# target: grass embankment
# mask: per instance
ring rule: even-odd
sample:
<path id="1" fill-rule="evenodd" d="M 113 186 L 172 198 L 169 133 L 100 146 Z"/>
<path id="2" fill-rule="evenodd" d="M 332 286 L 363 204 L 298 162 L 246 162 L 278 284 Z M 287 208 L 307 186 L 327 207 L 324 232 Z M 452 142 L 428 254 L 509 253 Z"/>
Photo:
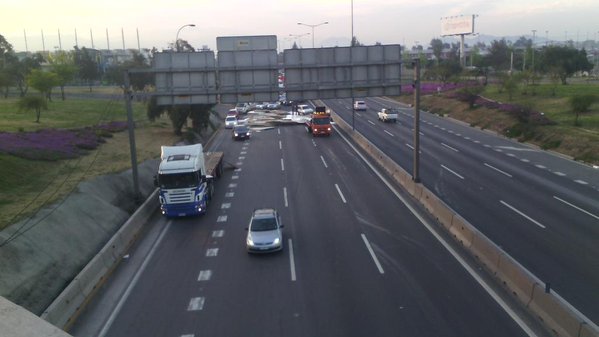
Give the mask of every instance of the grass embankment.
<path id="1" fill-rule="evenodd" d="M 40 207 L 57 202 L 74 190 L 79 182 L 96 176 L 124 171 L 131 167 L 128 133 L 126 130 L 109 135 L 95 150 L 83 150 L 84 155 L 76 158 L 51 161 L 45 160 L 31 160 L 0 152 L 0 184 L 2 192 L 0 196 L 0 229 L 34 214 Z M 89 127 L 114 121 L 126 121 L 125 105 L 121 95 L 115 95 L 116 100 L 98 99 L 77 99 L 67 97 L 65 101 L 56 99 L 48 105 L 49 110 L 42 111 L 39 123 L 35 123 L 35 112 L 23 112 L 18 110 L 15 99 L 0 99 L 0 132 L 26 133 L 44 129 L 72 129 Z M 133 107 L 134 114 L 137 157 L 139 163 L 160 156 L 160 145 L 175 143 L 177 138 L 172 131 L 170 121 L 166 118 L 150 123 L 146 117 L 145 106 L 141 103 L 134 102 Z"/>
<path id="2" fill-rule="evenodd" d="M 444 115 L 466 122 L 473 126 L 492 130 L 522 142 L 528 142 L 536 145 L 544 149 L 552 150 L 572 157 L 577 160 L 594 164 L 599 164 L 599 85 L 584 83 L 571 84 L 554 86 L 550 84 L 542 84 L 519 89 L 510 100 L 508 93 L 500 91 L 497 85 L 488 85 L 481 96 L 495 101 L 532 107 L 532 109 L 541 112 L 555 124 L 549 125 L 536 125 L 519 121 L 516 117 L 506 112 L 482 107 L 469 108 L 468 104 L 455 99 L 447 98 L 447 94 L 435 95 L 422 95 L 421 100 L 421 108 L 434 113 Z M 590 107 L 590 111 L 579 116 L 579 126 L 575 125 L 575 115 L 572 111 L 569 102 L 570 97 L 577 94 L 592 94 L 597 96 L 598 100 Z M 412 104 L 413 100 L 411 96 L 403 96 L 398 99 L 405 103 Z M 555 87 L 555 95 L 552 94 Z"/>

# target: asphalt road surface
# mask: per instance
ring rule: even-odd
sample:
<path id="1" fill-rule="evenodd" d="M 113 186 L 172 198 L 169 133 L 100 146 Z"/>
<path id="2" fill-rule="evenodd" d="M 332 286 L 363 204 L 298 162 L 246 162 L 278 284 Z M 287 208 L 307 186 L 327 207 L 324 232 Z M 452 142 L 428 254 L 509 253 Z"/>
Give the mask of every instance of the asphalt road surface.
<path id="1" fill-rule="evenodd" d="M 76 336 L 345 336 L 541 336 L 534 324 L 487 280 L 441 237 L 431 234 L 435 227 L 425 218 L 415 215 L 401 200 L 403 194 L 387 184 L 337 132 L 330 137 L 313 138 L 300 126 L 285 126 L 254 132 L 249 141 L 232 141 L 228 130 L 220 132 L 209 150 L 225 151 L 225 160 L 230 167 L 216 183 L 216 195 L 205 216 L 167 219 L 157 214 L 147 225 L 147 234 L 133 249 L 81 316 L 70 332 Z M 282 252 L 266 255 L 249 255 L 245 249 L 246 228 L 253 208 L 274 207 L 279 210 L 284 226 L 284 248 Z"/>
<path id="2" fill-rule="evenodd" d="M 599 176 L 599 170 L 529 146 L 422 111 L 420 127 L 420 177 L 423 184 L 534 274 L 594 322 L 599 322 Z M 376 98 L 366 100 L 369 110 L 352 115 L 351 100 L 326 100 L 327 104 L 360 132 L 407 171 L 413 173 L 413 110 L 390 100 Z M 400 107 L 398 123 L 383 123 L 377 120 L 377 111 L 384 107 Z"/>

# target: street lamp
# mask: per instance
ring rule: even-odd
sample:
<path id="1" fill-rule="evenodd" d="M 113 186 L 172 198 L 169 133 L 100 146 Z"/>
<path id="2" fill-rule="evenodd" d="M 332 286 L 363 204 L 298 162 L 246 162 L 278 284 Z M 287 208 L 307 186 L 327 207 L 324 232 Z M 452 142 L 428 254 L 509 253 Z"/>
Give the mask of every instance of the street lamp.
<path id="1" fill-rule="evenodd" d="M 299 38 L 300 42 L 300 48 L 301 46 L 301 38 L 304 36 L 311 35 L 311 33 L 306 33 L 304 34 L 289 34 L 289 36 L 293 39 L 297 41 Z"/>
<path id="2" fill-rule="evenodd" d="M 299 22 L 296 24 L 305 26 L 310 27 L 311 27 L 312 31 L 312 48 L 314 48 L 314 29 L 319 26 L 324 25 L 330 23 L 328 22 L 324 22 L 317 24 L 313 25 Z"/>
<path id="3" fill-rule="evenodd" d="M 176 36 L 176 43 L 175 41 L 176 47 L 176 51 L 179 52 L 180 50 L 179 43 L 179 39 L 178 37 L 181 30 L 186 27 L 195 27 L 195 24 L 188 24 L 181 26 L 178 30 Z"/>

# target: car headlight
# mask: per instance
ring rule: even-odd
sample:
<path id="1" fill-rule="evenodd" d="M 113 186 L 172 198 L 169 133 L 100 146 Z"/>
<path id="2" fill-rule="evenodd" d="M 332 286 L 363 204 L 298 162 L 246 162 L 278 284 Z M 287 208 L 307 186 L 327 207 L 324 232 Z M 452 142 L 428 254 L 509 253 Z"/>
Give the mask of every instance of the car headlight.
<path id="1" fill-rule="evenodd" d="M 234 133 L 235 137 L 239 136 L 238 135 L 238 133 Z"/>
<path id="2" fill-rule="evenodd" d="M 273 242 L 274 245 L 278 245 L 280 242 L 280 238 L 276 238 Z"/>
<path id="3" fill-rule="evenodd" d="M 248 236 L 246 240 L 247 245 L 252 246 L 254 245 L 254 243 L 251 237 Z"/>

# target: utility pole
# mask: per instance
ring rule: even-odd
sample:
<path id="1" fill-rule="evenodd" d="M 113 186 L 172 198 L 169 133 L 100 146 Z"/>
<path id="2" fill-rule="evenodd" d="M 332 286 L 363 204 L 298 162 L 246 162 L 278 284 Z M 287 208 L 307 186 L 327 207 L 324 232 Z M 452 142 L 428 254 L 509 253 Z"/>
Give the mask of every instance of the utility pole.
<path id="1" fill-rule="evenodd" d="M 412 180 L 417 183 L 421 182 L 420 181 L 419 172 L 419 152 L 420 143 L 419 145 L 420 127 L 420 64 L 420 59 L 416 58 L 414 61 L 414 137 L 414 148 L 413 175 Z"/>
<path id="2" fill-rule="evenodd" d="M 133 118 L 131 98 L 132 94 L 130 83 L 129 71 L 127 69 L 124 73 L 124 92 L 126 103 L 127 116 L 128 126 L 128 130 L 130 146 L 130 150 L 132 170 L 133 188 L 133 193 L 136 203 L 139 203 L 141 200 L 141 195 L 139 187 L 137 162 L 136 149 L 135 137 L 134 132 L 134 123 Z"/>

